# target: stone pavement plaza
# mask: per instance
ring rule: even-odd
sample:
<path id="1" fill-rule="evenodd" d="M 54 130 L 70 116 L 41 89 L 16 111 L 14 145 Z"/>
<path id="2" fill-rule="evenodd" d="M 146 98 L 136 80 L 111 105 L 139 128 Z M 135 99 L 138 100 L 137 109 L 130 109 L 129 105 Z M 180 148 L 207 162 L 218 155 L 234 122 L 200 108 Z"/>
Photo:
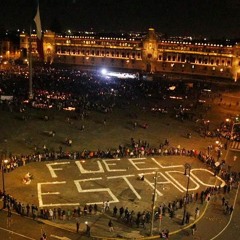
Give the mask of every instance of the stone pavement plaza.
<path id="1" fill-rule="evenodd" d="M 210 169 L 196 158 L 183 156 L 153 156 L 155 157 L 120 159 L 96 159 L 81 161 L 68 160 L 53 162 L 42 162 L 32 163 L 16 169 L 6 175 L 6 180 L 7 192 L 18 200 L 24 203 L 35 204 L 45 209 L 51 209 L 60 207 L 71 210 L 80 204 L 81 208 L 86 204 L 97 203 L 100 211 L 96 214 L 89 214 L 80 216 L 80 232 L 85 232 L 85 222 L 87 221 L 91 227 L 91 235 L 96 238 L 117 238 L 132 239 L 148 237 L 150 232 L 150 224 L 146 224 L 145 230 L 141 225 L 138 229 L 135 224 L 131 227 L 122 221 L 112 216 L 112 210 L 115 205 L 119 208 L 123 206 L 124 208 L 128 207 L 129 211 L 134 210 L 136 216 L 138 211 L 151 211 L 152 198 L 152 194 L 154 190 L 154 180 L 155 172 L 158 171 L 157 188 L 157 194 L 156 207 L 163 203 L 167 204 L 184 196 L 186 192 L 187 178 L 184 174 L 184 165 L 187 161 L 192 167 L 189 188 L 189 193 L 195 192 L 200 192 L 210 186 L 218 185 L 223 183 L 220 178 L 214 177 Z M 213 234 L 218 231 L 218 227 L 223 226 L 227 223 L 229 216 L 224 215 L 221 203 L 222 193 L 214 195 L 209 204 L 205 202 L 202 205 L 199 200 L 188 205 L 187 209 L 191 214 L 190 225 L 182 226 L 181 224 L 183 213 L 183 209 L 177 210 L 174 217 L 170 218 L 168 213 L 159 220 L 154 221 L 153 233 L 157 237 L 159 230 L 168 229 L 170 232 L 171 239 L 192 239 L 191 230 L 190 226 L 194 221 L 194 212 L 197 206 L 200 210 L 200 214 L 198 226 L 199 230 L 194 237 L 200 233 L 200 226 L 205 224 L 209 221 L 212 227 L 212 212 L 217 210 L 217 214 L 213 215 L 219 220 L 219 225 L 211 230 Z M 72 218 L 69 220 L 41 220 L 48 224 L 52 224 L 59 227 L 72 231 L 76 231 L 76 219 Z M 21 178 L 27 172 L 31 172 L 34 178 L 29 185 L 23 184 Z M 102 201 L 110 200 L 110 211 L 105 213 L 101 213 Z M 109 219 L 113 220 L 114 228 L 114 232 L 109 232 L 108 223 Z M 232 203 L 236 189 L 225 197 Z M 145 176 L 145 180 L 141 182 L 138 178 L 143 172 Z"/>
<path id="2" fill-rule="evenodd" d="M 118 208 L 127 207 L 135 212 L 147 210 L 151 212 L 152 197 L 154 186 L 154 172 L 159 171 L 157 190 L 157 204 L 168 203 L 186 194 L 187 179 L 184 175 L 184 163 L 190 163 L 193 170 L 189 188 L 191 193 L 204 190 L 208 184 L 215 185 L 216 179 L 209 171 L 208 167 L 195 158 L 176 156 L 154 157 L 155 161 L 150 157 L 146 159 L 122 159 L 118 160 L 98 159 L 83 161 L 77 161 L 69 160 L 57 161 L 57 166 L 48 162 L 39 162 L 28 164 L 24 167 L 20 167 L 5 175 L 7 193 L 24 203 L 34 204 L 47 209 L 61 206 L 66 209 L 86 204 L 98 202 L 100 208 L 103 201 L 110 200 L 111 210 L 115 204 Z M 47 124 L 38 118 L 31 120 L 19 123 L 18 119 L 13 118 L 12 114 L 2 116 L 4 125 L 2 125 L 3 130 L 9 129 L 4 135 L 9 134 L 8 140 L 5 144 L 8 150 L 17 149 L 18 153 L 29 151 L 33 151 L 33 144 L 41 145 L 45 142 L 49 147 L 51 143 L 56 149 L 65 137 L 70 135 L 74 143 L 72 147 L 64 146 L 64 151 L 74 151 L 80 149 L 87 149 L 98 148 L 105 149 L 117 146 L 122 143 L 129 143 L 131 137 L 149 141 L 151 145 L 157 146 L 168 138 L 171 146 L 180 146 L 189 149 L 198 149 L 205 152 L 208 146 L 215 143 L 216 138 L 203 138 L 196 132 L 197 126 L 195 122 L 187 121 L 181 122 L 167 115 L 155 114 L 145 111 L 137 112 L 137 119 L 138 123 L 149 122 L 149 129 L 138 128 L 133 131 L 132 124 L 136 119 L 128 116 L 126 109 L 109 115 L 106 127 L 102 123 L 103 116 L 91 113 L 90 118 L 84 121 L 86 129 L 82 132 L 78 131 L 82 122 L 74 121 L 72 125 L 67 125 L 63 117 L 56 117 Z M 209 204 L 192 203 L 187 209 L 193 213 L 196 207 L 200 207 L 200 217 L 197 223 L 198 229 L 193 237 L 189 227 L 184 228 L 181 224 L 183 209 L 177 211 L 173 219 L 167 215 L 163 216 L 160 228 L 170 230 L 170 239 L 210 239 L 223 229 L 228 223 L 232 216 L 224 215 L 221 203 L 222 193 L 212 198 Z M 107 224 L 113 213 L 103 214 L 99 213 L 95 215 L 80 216 L 80 229 L 84 232 L 86 220 L 90 223 L 92 236 L 107 238 L 120 237 L 133 239 L 149 236 L 150 227 L 148 223 L 146 229 L 127 226 L 113 218 L 113 222 L 115 231 L 110 233 Z M 236 113 L 236 109 L 227 107 L 228 102 L 222 106 L 217 105 L 219 100 L 215 99 L 211 106 L 211 112 L 204 112 L 204 117 L 212 122 L 211 128 L 215 128 L 225 117 Z M 49 224 L 52 224 L 75 231 L 75 219 L 63 221 L 59 220 L 43 220 Z M 29 185 L 23 184 L 22 179 L 28 171 L 35 177 Z M 52 138 L 42 134 L 45 130 L 57 129 L 56 136 Z M 236 154 L 240 160 L 239 152 L 228 151 L 227 164 L 232 164 L 232 155 Z M 236 188 L 225 197 L 233 204 L 236 192 Z M 239 224 L 231 224 L 231 230 L 228 236 L 239 230 Z M 154 224 L 154 234 L 158 233 L 160 223 L 158 219 Z M 23 143 L 22 138 L 27 139 L 27 133 L 32 139 L 32 143 Z M 240 171 L 240 166 L 238 160 L 233 167 L 234 171 Z M 145 181 L 139 181 L 138 177 L 140 173 L 145 173 Z M 185 138 L 187 132 L 192 132 L 192 139 Z M 16 128 L 10 128 L 7 124 L 11 122 Z M 190 220 L 190 225 L 194 220 L 194 216 Z M 33 135 L 29 129 L 34 129 Z M 223 157 L 227 152 L 223 150 Z"/>

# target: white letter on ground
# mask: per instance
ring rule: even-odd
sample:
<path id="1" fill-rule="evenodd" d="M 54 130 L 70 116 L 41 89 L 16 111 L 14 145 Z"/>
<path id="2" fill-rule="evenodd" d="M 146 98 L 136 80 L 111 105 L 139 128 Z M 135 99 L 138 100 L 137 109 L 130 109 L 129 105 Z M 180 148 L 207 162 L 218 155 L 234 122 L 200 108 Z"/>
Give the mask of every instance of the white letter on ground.
<path id="1" fill-rule="evenodd" d="M 46 164 L 46 165 L 48 168 L 52 177 L 53 178 L 57 178 L 57 176 L 55 172 L 56 171 L 64 170 L 61 168 L 53 168 L 52 166 L 60 165 L 69 164 L 71 163 L 69 162 L 61 162 L 59 163 L 54 163 Z"/>

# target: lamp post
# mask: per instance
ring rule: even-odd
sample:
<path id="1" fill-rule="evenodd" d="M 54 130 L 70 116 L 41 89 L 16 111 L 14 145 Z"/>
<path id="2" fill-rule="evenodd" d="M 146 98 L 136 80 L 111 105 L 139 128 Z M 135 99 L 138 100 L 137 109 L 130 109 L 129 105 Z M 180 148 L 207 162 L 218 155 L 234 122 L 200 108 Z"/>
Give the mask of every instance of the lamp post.
<path id="1" fill-rule="evenodd" d="M 191 169 L 191 165 L 188 163 L 187 163 L 183 166 L 185 167 L 185 171 L 184 175 L 188 176 L 187 185 L 186 194 L 185 196 L 184 209 L 182 223 L 182 225 L 184 225 L 186 221 L 186 214 L 187 200 L 189 188 L 190 178 Z"/>
<path id="2" fill-rule="evenodd" d="M 154 216 L 155 205 L 157 194 L 156 196 L 156 192 L 157 182 L 158 172 L 155 172 L 154 183 L 154 191 L 152 199 L 152 210 L 151 223 L 150 232 L 150 236 L 154 235 L 153 234 L 153 230 Z"/>
<path id="3" fill-rule="evenodd" d="M 2 184 L 3 194 L 5 194 L 5 184 L 4 169 L 4 165 L 8 163 L 8 161 L 6 158 L 4 161 L 3 159 L 1 163 L 2 177 Z"/>

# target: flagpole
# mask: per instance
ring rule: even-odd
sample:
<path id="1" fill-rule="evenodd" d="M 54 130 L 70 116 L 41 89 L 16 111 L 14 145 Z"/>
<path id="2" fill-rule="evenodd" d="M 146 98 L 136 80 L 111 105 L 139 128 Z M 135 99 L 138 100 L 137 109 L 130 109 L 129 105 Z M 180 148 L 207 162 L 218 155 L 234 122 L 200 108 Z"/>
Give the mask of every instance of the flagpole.
<path id="1" fill-rule="evenodd" d="M 32 77 L 33 73 L 32 70 L 33 72 L 32 65 L 32 38 L 31 36 L 32 28 L 30 24 L 29 44 L 29 100 L 33 99 L 33 95 L 32 82 Z"/>

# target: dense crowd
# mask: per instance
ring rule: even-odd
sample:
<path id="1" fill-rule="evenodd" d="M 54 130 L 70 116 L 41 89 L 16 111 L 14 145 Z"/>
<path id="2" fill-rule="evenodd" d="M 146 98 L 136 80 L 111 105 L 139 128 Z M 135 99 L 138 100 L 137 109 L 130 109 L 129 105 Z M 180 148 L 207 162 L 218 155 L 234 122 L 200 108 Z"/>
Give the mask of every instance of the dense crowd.
<path id="1" fill-rule="evenodd" d="M 106 114 L 113 111 L 116 107 L 121 108 L 126 107 L 131 103 L 142 109 L 162 114 L 168 113 L 181 120 L 189 119 L 194 120 L 202 119 L 201 114 L 197 115 L 198 109 L 202 107 L 200 86 L 197 85 L 193 88 L 188 88 L 182 83 L 178 83 L 175 91 L 168 90 L 172 83 L 158 82 L 147 82 L 136 80 L 130 80 L 108 79 L 97 71 L 93 72 L 88 72 L 77 69 L 65 69 L 50 67 L 39 67 L 35 69 L 33 80 L 34 84 L 33 100 L 27 100 L 28 86 L 28 70 L 17 67 L 9 71 L 0 72 L 0 95 L 13 95 L 13 100 L 0 100 L 0 110 L 14 111 L 21 112 L 24 121 L 28 118 L 26 109 L 30 107 L 36 108 L 74 111 L 76 118 L 85 119 L 88 111 L 98 111 Z M 112 149 L 84 149 L 77 151 L 64 152 L 61 145 L 57 151 L 52 151 L 44 145 L 40 150 L 37 146 L 32 154 L 9 155 L 9 159 L 7 163 L 2 162 L 2 169 L 6 173 L 32 162 L 51 161 L 57 161 L 62 159 L 81 160 L 90 160 L 94 158 L 127 158 L 155 156 L 188 156 L 198 159 L 208 166 L 227 183 L 224 187 L 217 186 L 198 193 L 192 193 L 166 204 L 162 203 L 156 208 L 154 219 L 159 219 L 159 214 L 173 218 L 178 210 L 183 208 L 185 204 L 208 201 L 212 195 L 229 193 L 232 188 L 240 180 L 240 173 L 227 170 L 225 160 L 221 158 L 221 148 L 217 149 L 217 159 L 210 153 L 215 149 L 210 149 L 206 152 L 202 152 L 195 149 L 187 149 L 180 146 L 172 147 L 167 139 L 157 146 L 153 146 L 145 140 L 137 140 L 132 137 L 127 145 L 122 144 Z M 0 196 L 4 198 L 4 206 L 9 211 L 13 210 L 20 214 L 34 219 L 38 217 L 51 220 L 68 220 L 88 214 L 96 214 L 100 212 L 110 213 L 114 217 L 130 226 L 143 227 L 150 222 L 151 214 L 147 209 L 137 213 L 125 207 L 118 208 L 114 206 L 110 211 L 110 206 L 99 209 L 97 205 L 86 205 L 71 209 L 58 208 L 40 209 L 36 206 L 20 202 L 6 193 L 0 192 Z M 218 137 L 239 141 L 239 132 L 232 133 L 232 125 L 224 122 L 214 134 Z M 188 100 L 186 106 L 181 103 L 178 107 L 171 108 L 168 100 L 179 95 Z M 201 124 L 200 133 L 208 137 L 209 124 L 206 120 Z M 225 212 L 231 214 L 233 209 L 229 203 L 222 199 Z M 148 128 L 148 123 L 141 124 L 133 121 L 133 128 L 139 127 Z M 150 102 L 146 101 L 150 96 L 162 100 L 160 104 L 154 101 Z M 71 147 L 72 139 L 66 139 L 66 143 Z M 187 224 L 191 213 L 187 213 L 185 220 Z M 50 117 L 46 114 L 43 119 L 48 121 Z M 55 132 L 51 130 L 50 135 L 54 136 Z M 191 133 L 187 133 L 187 137 L 191 138 Z M 168 234 L 167 230 L 163 233 Z"/>
<path id="2" fill-rule="evenodd" d="M 192 103 L 186 107 L 182 106 L 175 109 L 181 117 L 186 117 L 185 110 L 190 110 L 200 104 L 198 101 L 201 95 L 200 86 L 197 85 L 192 88 L 186 87 L 185 82 L 173 83 L 177 86 L 173 91 L 169 90 L 172 84 L 166 81 L 159 81 L 149 82 L 137 80 L 120 79 L 114 78 L 109 79 L 98 70 L 90 72 L 72 68 L 53 67 L 35 67 L 33 76 L 34 92 L 32 101 L 25 101 L 28 97 L 28 83 L 26 80 L 29 76 L 28 69 L 17 67 L 9 71 L 4 71 L 0 72 L 0 95 L 12 95 L 15 99 L 5 107 L 14 110 L 24 110 L 26 104 L 36 108 L 42 108 L 47 109 L 52 108 L 60 110 L 68 108 L 75 108 L 76 112 L 81 114 L 88 110 L 94 110 L 101 111 L 106 113 L 112 110 L 115 106 L 122 107 L 130 103 L 143 104 L 142 107 L 146 107 L 150 110 L 164 110 L 160 112 L 167 112 L 166 101 L 169 105 L 169 99 L 181 95 L 183 99 L 188 100 Z M 160 99 L 162 103 L 160 105 L 157 103 L 149 106 L 145 99 L 156 98 Z"/>
<path id="3" fill-rule="evenodd" d="M 168 217 L 174 219 L 177 214 L 182 215 L 182 209 L 187 205 L 192 205 L 196 206 L 195 211 L 186 211 L 182 224 L 188 224 L 200 216 L 200 209 L 203 204 L 209 202 L 212 198 L 219 199 L 217 200 L 222 207 L 223 214 L 227 215 L 231 215 L 234 209 L 230 202 L 226 200 L 227 196 L 231 190 L 232 186 L 228 184 L 222 188 L 221 186 L 209 187 L 207 189 L 200 192 L 192 192 L 185 195 L 181 198 L 178 198 L 168 203 L 157 203 L 153 213 L 149 210 L 145 210 L 136 212 L 126 207 L 122 206 L 118 208 L 115 204 L 113 208 L 108 201 L 103 201 L 102 206 L 95 204 L 90 204 L 73 208 L 42 208 L 39 209 L 36 205 L 20 202 L 12 196 L 0 191 L 0 198 L 3 198 L 4 205 L 3 207 L 8 210 L 8 214 L 10 217 L 13 210 L 20 215 L 30 217 L 34 220 L 41 218 L 46 220 L 57 221 L 55 220 L 66 221 L 77 220 L 77 233 L 79 230 L 79 218 L 87 215 L 89 216 L 103 213 L 114 219 L 133 228 L 141 228 L 146 229 L 151 223 L 153 214 L 154 221 L 160 221 L 160 219 Z M 168 229 L 160 231 L 160 238 L 168 238 L 169 230 Z M 114 231 L 112 220 L 108 223 L 110 231 Z M 196 230 L 196 226 L 194 226 L 193 235 Z"/>
<path id="4" fill-rule="evenodd" d="M 118 149 L 113 151 L 98 151 L 91 156 L 78 153 L 65 153 L 57 152 L 56 154 L 46 153 L 39 157 L 40 154 L 17 157 L 19 156 L 12 156 L 10 162 L 6 163 L 3 163 L 3 171 L 7 174 L 16 168 L 35 161 L 60 160 L 61 158 L 65 159 L 66 158 L 74 160 L 83 159 L 87 159 L 91 162 L 91 158 L 101 157 L 100 158 L 129 157 L 136 157 L 159 156 L 165 157 L 174 155 L 175 156 L 187 156 L 197 158 L 205 164 L 212 168 L 215 174 L 220 176 L 226 183 L 224 187 L 217 186 L 214 188 L 209 188 L 204 192 L 194 194 L 189 194 L 189 196 L 183 198 L 175 201 L 167 205 L 163 204 L 161 207 L 162 209 L 157 211 L 156 215 L 160 213 L 164 215 L 168 210 L 169 216 L 174 216 L 174 214 L 177 209 L 181 209 L 185 202 L 190 203 L 195 199 L 195 201 L 201 200 L 201 204 L 203 202 L 209 192 L 212 194 L 223 192 L 224 194 L 230 192 L 230 190 L 238 184 L 240 177 L 240 173 L 238 173 L 226 168 L 224 160 L 220 161 L 220 165 L 216 165 L 216 161 L 210 151 L 209 154 L 194 150 L 188 150 L 184 148 L 176 147 L 171 147 L 169 142 L 166 138 L 163 143 L 160 144 L 158 149 L 151 148 L 149 142 L 141 140 L 135 141 L 132 137 L 128 147 L 126 147 L 119 145 Z M 82 211 L 80 207 L 73 210 L 65 209 L 45 209 L 38 210 L 37 206 L 20 203 L 12 197 L 4 193 L 0 193 L 7 199 L 4 202 L 11 206 L 17 213 L 28 216 L 31 214 L 35 219 L 36 215 L 48 219 L 68 219 L 88 213 L 97 213 L 99 210 L 97 205 L 85 205 Z M 132 224 L 131 216 L 133 216 L 133 212 L 124 210 L 124 216 L 122 211 L 116 209 L 113 209 L 113 215 L 116 216 L 119 211 L 119 218 L 128 223 Z M 144 215 L 146 214 L 146 223 L 148 223 L 149 215 L 151 213 L 143 211 Z M 141 222 L 139 217 L 136 224 L 139 226 Z M 106 211 L 105 206 L 101 211 Z M 141 214 L 138 213 L 138 217 L 143 215 Z M 37 214 L 33 213 L 37 211 Z"/>

